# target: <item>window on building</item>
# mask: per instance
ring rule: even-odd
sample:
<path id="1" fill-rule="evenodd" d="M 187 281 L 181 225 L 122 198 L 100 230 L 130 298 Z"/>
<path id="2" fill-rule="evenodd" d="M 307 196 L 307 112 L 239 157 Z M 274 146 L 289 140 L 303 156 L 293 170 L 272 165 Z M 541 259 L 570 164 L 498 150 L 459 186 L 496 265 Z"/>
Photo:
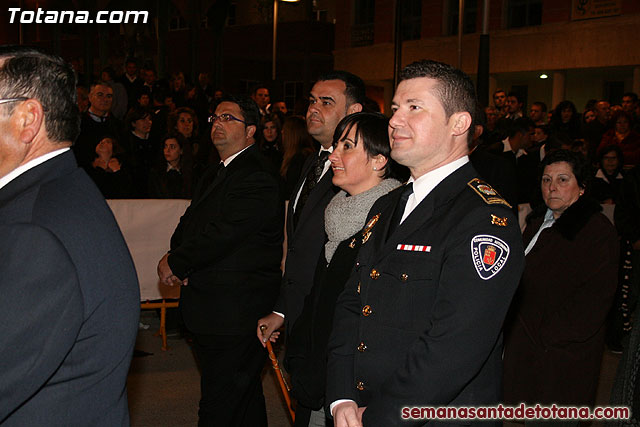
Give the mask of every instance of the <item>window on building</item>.
<path id="1" fill-rule="evenodd" d="M 299 81 L 284 81 L 284 101 L 289 109 L 292 110 L 295 106 L 298 99 L 306 97 L 308 94 L 303 93 L 303 82 Z"/>
<path id="2" fill-rule="evenodd" d="M 174 31 L 188 29 L 189 27 L 188 21 L 183 17 L 178 9 L 171 2 L 170 6 L 170 11 L 169 30 Z"/>
<path id="3" fill-rule="evenodd" d="M 514 28 L 537 25 L 541 25 L 542 15 L 542 0 L 509 0 L 507 4 L 507 12 L 508 20 L 507 24 L 508 28 Z"/>
<path id="4" fill-rule="evenodd" d="M 402 40 L 415 40 L 420 39 L 421 35 L 422 5 L 422 0 L 403 0 L 401 6 Z"/>
<path id="5" fill-rule="evenodd" d="M 314 9 L 313 13 L 314 19 L 318 22 L 327 22 L 328 20 L 328 10 L 324 10 Z"/>
<path id="6" fill-rule="evenodd" d="M 351 43 L 352 47 L 366 46 L 373 44 L 374 36 L 375 0 L 354 0 L 354 6 L 353 10 L 354 22 L 351 32 Z"/>
<path id="7" fill-rule="evenodd" d="M 476 27 L 478 8 L 478 0 L 465 0 L 463 22 L 463 34 L 476 33 Z M 448 10 L 447 35 L 454 35 L 458 34 L 459 6 L 459 0 L 448 0 L 447 9 Z"/>
<path id="8" fill-rule="evenodd" d="M 236 9 L 237 5 L 235 1 L 234 1 L 229 5 L 226 25 L 228 26 L 232 26 L 236 25 Z"/>

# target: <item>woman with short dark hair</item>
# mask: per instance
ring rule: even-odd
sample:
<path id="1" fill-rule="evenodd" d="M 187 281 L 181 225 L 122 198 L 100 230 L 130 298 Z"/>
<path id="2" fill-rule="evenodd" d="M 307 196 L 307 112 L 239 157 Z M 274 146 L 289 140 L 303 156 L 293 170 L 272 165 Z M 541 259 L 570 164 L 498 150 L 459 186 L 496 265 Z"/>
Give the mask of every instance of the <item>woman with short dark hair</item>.
<path id="1" fill-rule="evenodd" d="M 565 150 L 558 150 L 548 154 L 541 163 L 541 191 L 544 202 L 529 215 L 524 235 L 526 266 L 505 327 L 506 331 L 504 358 L 504 401 L 509 404 L 525 404 L 593 405 L 595 398 L 604 346 L 607 315 L 617 287 L 618 245 L 617 233 L 611 222 L 602 214 L 600 205 L 585 193 L 588 187 L 589 169 L 581 154 Z"/>
<path id="2" fill-rule="evenodd" d="M 378 113 L 355 113 L 344 118 L 338 125 L 334 134 L 333 151 L 329 158 L 334 175 L 332 182 L 341 189 L 330 202 L 325 211 L 325 229 L 327 236 L 325 248 L 318 261 L 312 289 L 305 301 L 302 313 L 293 326 L 287 344 L 285 363 L 291 376 L 292 392 L 298 403 L 295 426 L 325 426 L 325 417 L 323 413 L 327 356 L 327 345 L 332 328 L 334 310 L 338 296 L 342 291 L 352 269 L 361 244 L 368 238 L 362 228 L 374 228 L 377 218 L 367 220 L 368 213 L 375 201 L 400 185 L 399 181 L 394 178 L 388 134 L 388 119 Z"/>

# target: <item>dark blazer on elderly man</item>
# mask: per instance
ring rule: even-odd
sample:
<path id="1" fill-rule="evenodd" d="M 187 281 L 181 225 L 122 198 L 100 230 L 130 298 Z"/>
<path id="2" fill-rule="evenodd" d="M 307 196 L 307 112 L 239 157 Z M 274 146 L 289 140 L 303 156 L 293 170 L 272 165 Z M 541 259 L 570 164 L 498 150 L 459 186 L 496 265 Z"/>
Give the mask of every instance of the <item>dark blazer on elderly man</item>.
<path id="1" fill-rule="evenodd" d="M 138 327 L 139 315 L 139 289 L 135 269 L 127 247 L 109 207 L 91 179 L 78 167 L 71 151 L 66 151 L 25 172 L 0 189 L 0 323 L 2 327 L 0 339 L 0 423 L 4 426 L 129 426 L 126 381 Z"/>

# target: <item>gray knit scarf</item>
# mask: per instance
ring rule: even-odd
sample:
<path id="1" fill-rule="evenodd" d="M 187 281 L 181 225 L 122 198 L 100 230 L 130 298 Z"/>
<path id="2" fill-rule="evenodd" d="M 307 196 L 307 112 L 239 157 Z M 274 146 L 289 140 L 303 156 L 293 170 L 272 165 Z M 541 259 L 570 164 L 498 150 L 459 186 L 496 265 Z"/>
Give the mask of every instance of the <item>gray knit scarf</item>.
<path id="1" fill-rule="evenodd" d="M 369 211 L 377 199 L 401 185 L 399 181 L 395 179 L 385 179 L 374 187 L 362 193 L 352 196 L 347 196 L 346 192 L 342 190 L 335 195 L 328 205 L 325 211 L 325 230 L 328 237 L 328 241 L 325 245 L 325 257 L 329 263 L 337 247 L 340 243 L 353 235 L 364 227 L 367 215 Z"/>

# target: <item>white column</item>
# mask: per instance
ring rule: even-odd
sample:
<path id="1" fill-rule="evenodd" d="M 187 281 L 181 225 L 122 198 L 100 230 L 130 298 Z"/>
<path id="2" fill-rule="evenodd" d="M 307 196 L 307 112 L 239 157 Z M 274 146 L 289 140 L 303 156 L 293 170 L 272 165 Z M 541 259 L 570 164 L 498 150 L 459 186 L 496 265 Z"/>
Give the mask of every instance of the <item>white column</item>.
<path id="1" fill-rule="evenodd" d="M 552 108 L 557 105 L 562 101 L 565 100 L 565 73 L 562 71 L 557 71 L 553 73 L 552 103 Z"/>

